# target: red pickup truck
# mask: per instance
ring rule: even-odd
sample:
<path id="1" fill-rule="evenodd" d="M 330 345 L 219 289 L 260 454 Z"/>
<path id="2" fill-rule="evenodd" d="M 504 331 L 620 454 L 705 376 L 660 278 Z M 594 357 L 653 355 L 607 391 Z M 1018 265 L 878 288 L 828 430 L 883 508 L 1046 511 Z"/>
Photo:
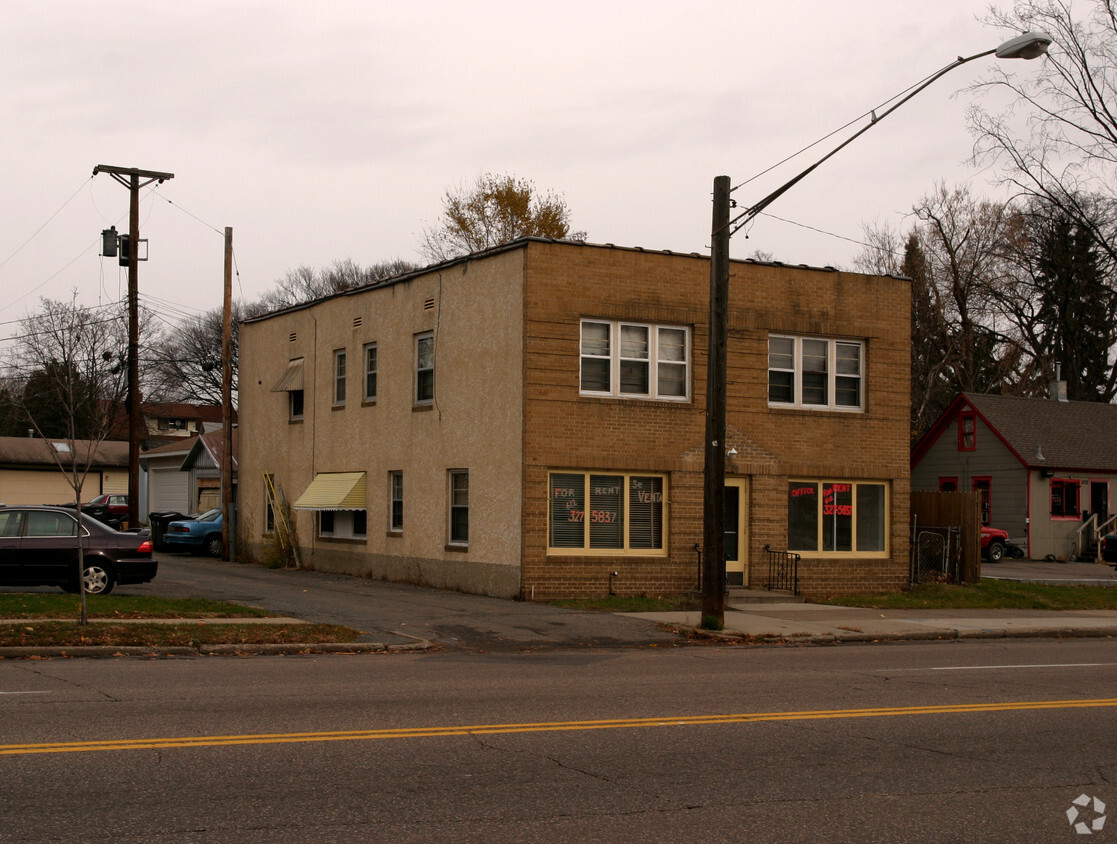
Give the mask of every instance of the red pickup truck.
<path id="1" fill-rule="evenodd" d="M 982 554 L 989 562 L 994 563 L 1001 561 L 1005 554 L 1008 541 L 1008 535 L 1007 531 L 982 525 L 981 532 L 981 548 Z"/>

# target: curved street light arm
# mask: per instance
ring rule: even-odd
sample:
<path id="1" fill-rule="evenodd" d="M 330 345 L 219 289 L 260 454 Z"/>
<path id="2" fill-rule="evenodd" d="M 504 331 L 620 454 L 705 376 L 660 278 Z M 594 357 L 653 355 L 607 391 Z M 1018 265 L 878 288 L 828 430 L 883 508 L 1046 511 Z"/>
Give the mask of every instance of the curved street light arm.
<path id="1" fill-rule="evenodd" d="M 829 159 L 897 109 L 949 72 L 962 65 L 976 59 L 995 54 L 1000 58 L 1035 58 L 1044 53 L 1051 40 L 1050 36 L 1040 33 L 1025 33 L 995 48 L 966 57 L 959 57 L 929 77 L 882 113 L 872 115 L 870 122 L 812 165 L 759 201 L 731 219 L 726 223 L 730 236 L 746 225 L 774 201 Z"/>

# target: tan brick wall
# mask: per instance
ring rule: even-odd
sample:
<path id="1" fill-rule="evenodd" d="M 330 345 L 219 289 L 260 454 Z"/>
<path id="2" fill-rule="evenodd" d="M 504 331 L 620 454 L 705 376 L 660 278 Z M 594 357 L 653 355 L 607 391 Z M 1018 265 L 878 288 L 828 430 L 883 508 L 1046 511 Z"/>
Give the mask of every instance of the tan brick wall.
<path id="1" fill-rule="evenodd" d="M 603 595 L 612 586 L 618 594 L 666 594 L 691 590 L 697 585 L 698 557 L 693 547 L 702 541 L 702 475 L 709 277 L 709 262 L 705 257 L 533 243 L 528 248 L 525 277 L 523 590 L 527 598 Z M 891 530 L 888 559 L 805 559 L 800 566 L 801 589 L 808 594 L 898 589 L 907 580 L 907 551 L 909 336 L 909 286 L 907 281 L 831 271 L 733 262 L 731 269 L 727 444 L 739 452 L 727 465 L 727 475 L 750 477 L 749 577 L 759 587 L 766 572 L 764 545 L 786 549 L 787 480 L 794 477 L 844 480 L 873 479 L 890 483 Z M 669 476 L 667 555 L 651 557 L 547 555 L 548 469 L 663 472 Z M 579 397 L 580 320 L 585 317 L 692 326 L 691 401 L 684 403 Z M 769 409 L 767 401 L 767 345 L 769 332 L 864 340 L 866 413 Z"/>

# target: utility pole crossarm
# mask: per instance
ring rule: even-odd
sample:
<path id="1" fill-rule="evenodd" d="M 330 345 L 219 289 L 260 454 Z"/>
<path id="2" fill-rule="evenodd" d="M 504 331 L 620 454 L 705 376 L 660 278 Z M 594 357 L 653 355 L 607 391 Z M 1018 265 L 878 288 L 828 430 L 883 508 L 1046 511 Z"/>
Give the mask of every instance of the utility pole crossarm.
<path id="1" fill-rule="evenodd" d="M 161 182 L 175 178 L 173 173 L 107 165 L 97 165 L 93 170 L 93 175 L 97 175 L 100 173 L 106 173 L 116 176 L 137 176 L 137 177 Z"/>

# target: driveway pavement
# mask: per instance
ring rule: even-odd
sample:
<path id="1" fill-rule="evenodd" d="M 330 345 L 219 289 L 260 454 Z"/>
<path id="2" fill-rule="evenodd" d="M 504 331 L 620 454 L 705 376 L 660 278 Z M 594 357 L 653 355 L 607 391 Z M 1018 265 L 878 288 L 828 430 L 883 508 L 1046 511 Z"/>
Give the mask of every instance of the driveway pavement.
<path id="1" fill-rule="evenodd" d="M 277 570 L 198 557 L 161 554 L 159 575 L 151 584 L 118 588 L 119 593 L 211 598 L 253 605 L 304 621 L 343 624 L 363 631 L 361 641 L 398 646 L 429 642 L 445 650 L 480 652 L 519 652 L 565 648 L 672 647 L 691 641 L 681 633 L 699 626 L 699 612 L 615 614 L 567 610 L 549 606 L 311 571 Z M 1102 636 L 1117 637 L 1117 611 L 971 610 L 880 610 L 783 601 L 753 602 L 748 595 L 735 592 L 726 603 L 725 641 L 753 640 L 797 643 L 860 642 L 921 639 Z M 1079 563 L 1066 564 L 1013 560 L 984 568 L 986 577 L 1065 584 L 1117 586 L 1117 573 L 1109 566 Z"/>
<path id="2" fill-rule="evenodd" d="M 426 639 L 445 648 L 475 651 L 522 651 L 535 649 L 580 647 L 667 646 L 686 643 L 684 638 L 661 628 L 655 620 L 623 615 L 566 610 L 550 606 L 311 571 L 266 569 L 262 567 L 173 554 L 159 554 L 160 572 L 152 583 L 119 589 L 173 597 L 207 597 L 252 605 L 313 622 L 342 624 L 363 631 L 362 641 L 402 644 Z"/>

